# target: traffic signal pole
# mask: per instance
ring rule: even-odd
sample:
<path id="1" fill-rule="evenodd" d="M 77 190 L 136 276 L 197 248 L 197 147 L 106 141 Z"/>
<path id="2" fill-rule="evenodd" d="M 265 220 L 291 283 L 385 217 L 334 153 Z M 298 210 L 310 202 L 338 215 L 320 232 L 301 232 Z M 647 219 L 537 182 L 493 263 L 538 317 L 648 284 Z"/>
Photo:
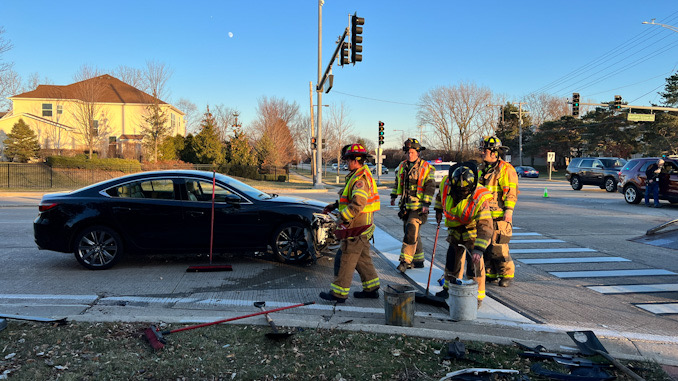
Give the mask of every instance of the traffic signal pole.
<path id="1" fill-rule="evenodd" d="M 322 7 L 325 0 L 318 0 L 318 82 L 316 83 L 320 84 L 321 80 L 322 66 Z M 317 148 L 316 160 L 316 168 L 314 186 L 316 188 L 325 188 L 322 184 L 322 144 L 319 150 Z M 316 142 L 318 141 L 322 142 L 322 107 L 318 107 L 317 114 L 317 127 Z M 317 104 L 322 106 L 322 87 L 319 85 L 316 87 L 317 97 Z"/>

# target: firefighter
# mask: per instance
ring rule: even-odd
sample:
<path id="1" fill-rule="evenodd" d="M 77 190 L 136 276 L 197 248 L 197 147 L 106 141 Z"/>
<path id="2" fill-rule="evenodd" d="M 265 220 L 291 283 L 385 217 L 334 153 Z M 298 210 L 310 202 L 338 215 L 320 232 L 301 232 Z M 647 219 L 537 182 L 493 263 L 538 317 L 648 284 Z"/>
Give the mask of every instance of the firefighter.
<path id="1" fill-rule="evenodd" d="M 513 166 L 501 158 L 504 152 L 508 147 L 502 146 L 500 139 L 495 136 L 488 136 L 483 139 L 481 147 L 483 164 L 480 169 L 481 176 L 479 183 L 487 188 L 492 194 L 494 199 L 490 206 L 495 230 L 498 233 L 507 229 L 512 230 L 512 218 L 517 199 L 517 191 L 518 177 Z M 513 282 L 515 273 L 515 265 L 509 253 L 508 241 L 498 240 L 500 234 L 495 234 L 492 242 L 484 255 L 487 282 L 497 282 L 500 287 L 508 287 Z"/>
<path id="2" fill-rule="evenodd" d="M 442 180 L 435 201 L 436 222 L 440 223 L 445 215 L 445 225 L 448 229 L 448 239 L 449 245 L 445 265 L 443 290 L 437 293 L 437 297 L 448 298 L 450 283 L 463 278 L 465 268 L 470 277 L 478 283 L 478 298 L 477 305 L 479 309 L 485 296 L 485 272 L 483 259 L 483 253 L 489 245 L 493 234 L 492 221 L 490 210 L 492 195 L 486 188 L 478 184 L 478 171 L 475 162 L 465 162 L 451 167 L 448 174 Z M 471 253 L 472 262 L 466 262 L 466 249 Z"/>
<path id="3" fill-rule="evenodd" d="M 415 138 L 409 138 L 404 142 L 403 149 L 408 158 L 400 163 L 395 172 L 395 186 L 391 193 L 391 205 L 394 206 L 396 199 L 400 196 L 399 206 L 400 210 L 398 216 L 404 221 L 404 237 L 397 269 L 404 274 L 407 269 L 424 267 L 424 252 L 422 242 L 420 238 L 420 227 L 426 220 L 435 190 L 434 167 L 420 157 L 420 152 L 426 149 Z"/>
<path id="4" fill-rule="evenodd" d="M 344 303 L 348 297 L 354 270 L 359 273 L 362 283 L 362 290 L 354 292 L 354 298 L 379 298 L 380 281 L 371 257 L 369 240 L 374 232 L 373 213 L 381 208 L 377 191 L 377 186 L 365 161 L 370 156 L 362 144 L 352 144 L 343 150 L 342 159 L 347 161 L 349 173 L 346 177 L 344 188 L 341 192 L 338 207 L 337 229 L 334 233 L 340 241 L 341 256 L 339 270 L 328 292 L 321 292 L 320 297 L 325 300 L 334 301 L 338 303 Z"/>

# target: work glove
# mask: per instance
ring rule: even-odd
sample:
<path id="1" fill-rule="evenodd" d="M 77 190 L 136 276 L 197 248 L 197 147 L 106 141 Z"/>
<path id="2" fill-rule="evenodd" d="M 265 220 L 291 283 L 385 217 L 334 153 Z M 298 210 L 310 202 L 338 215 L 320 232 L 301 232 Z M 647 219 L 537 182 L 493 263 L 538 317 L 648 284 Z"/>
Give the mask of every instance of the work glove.
<path id="1" fill-rule="evenodd" d="M 421 210 L 421 214 L 424 215 L 428 215 L 429 211 L 429 207 L 427 206 L 423 206 Z"/>
<path id="2" fill-rule="evenodd" d="M 473 261 L 474 265 L 478 265 L 482 259 L 483 255 L 483 252 L 478 249 L 474 249 L 471 256 Z"/>
<path id="3" fill-rule="evenodd" d="M 504 218 L 503 216 L 504 221 L 509 222 L 507 223 L 512 223 L 513 210 L 512 209 L 508 209 L 504 211 Z"/>
<path id="4" fill-rule="evenodd" d="M 337 209 L 338 205 L 338 202 L 335 201 L 334 203 L 330 204 L 329 204 L 323 209 L 322 213 L 326 214 L 330 214 L 333 210 Z"/>
<path id="5" fill-rule="evenodd" d="M 395 206 L 395 202 L 396 198 L 391 198 L 390 204 L 391 206 Z"/>
<path id="6" fill-rule="evenodd" d="M 441 210 L 436 210 L 436 220 L 437 224 L 440 224 L 442 220 L 443 214 Z"/>

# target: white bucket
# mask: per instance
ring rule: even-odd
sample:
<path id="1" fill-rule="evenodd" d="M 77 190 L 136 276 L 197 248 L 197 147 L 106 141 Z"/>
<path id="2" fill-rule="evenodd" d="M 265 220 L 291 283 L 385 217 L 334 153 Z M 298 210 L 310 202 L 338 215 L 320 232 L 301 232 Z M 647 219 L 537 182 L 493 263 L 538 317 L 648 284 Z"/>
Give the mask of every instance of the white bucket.
<path id="1" fill-rule="evenodd" d="M 448 291 L 449 295 L 447 301 L 450 317 L 453 321 L 458 321 L 475 320 L 477 316 L 477 309 L 478 283 L 472 280 L 465 280 L 460 284 L 450 283 Z"/>

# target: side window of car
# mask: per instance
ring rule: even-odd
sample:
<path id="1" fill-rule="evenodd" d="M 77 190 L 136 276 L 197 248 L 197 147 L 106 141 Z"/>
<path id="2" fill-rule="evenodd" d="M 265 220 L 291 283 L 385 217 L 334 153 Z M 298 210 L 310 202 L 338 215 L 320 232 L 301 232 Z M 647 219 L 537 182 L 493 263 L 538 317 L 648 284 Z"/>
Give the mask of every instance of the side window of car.
<path id="1" fill-rule="evenodd" d="M 591 159 L 586 159 L 581 161 L 580 167 L 589 168 L 591 168 L 593 165 L 593 160 Z"/>
<path id="2" fill-rule="evenodd" d="M 601 161 L 599 160 L 595 160 L 593 163 L 592 167 L 595 168 L 602 168 L 600 169 L 604 168 L 604 167 Z"/>
<path id="3" fill-rule="evenodd" d="M 652 161 L 647 161 L 641 166 L 640 171 L 640 172 L 643 176 L 645 173 L 645 172 L 649 166 L 654 162 Z"/>
<path id="4" fill-rule="evenodd" d="M 146 198 L 143 192 L 139 182 L 134 182 L 132 183 L 128 183 L 117 187 L 112 189 L 112 192 L 108 192 L 111 196 L 115 197 L 126 198 Z"/>
<path id="5" fill-rule="evenodd" d="M 173 200 L 175 199 L 174 186 L 174 182 L 170 179 L 155 179 L 141 182 L 140 186 L 143 193 L 146 198 L 158 199 Z"/>
<path id="6" fill-rule="evenodd" d="M 187 193 L 190 201 L 211 202 L 212 198 L 212 194 L 213 184 L 210 182 L 199 180 L 187 180 L 186 185 Z M 218 185 L 214 185 L 214 194 L 215 202 L 225 202 L 227 197 L 227 196 L 235 194 L 229 190 Z"/>

